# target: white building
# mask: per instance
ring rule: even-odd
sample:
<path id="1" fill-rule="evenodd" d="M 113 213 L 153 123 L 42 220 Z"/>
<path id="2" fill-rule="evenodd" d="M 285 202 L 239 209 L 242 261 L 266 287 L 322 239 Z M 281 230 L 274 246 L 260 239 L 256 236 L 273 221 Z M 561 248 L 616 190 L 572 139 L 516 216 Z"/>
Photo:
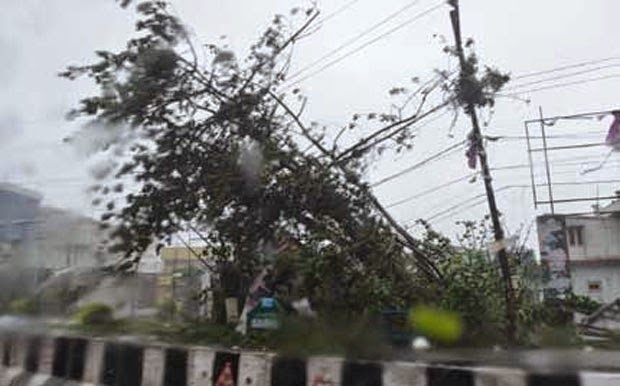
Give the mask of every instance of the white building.
<path id="1" fill-rule="evenodd" d="M 570 275 L 573 292 L 580 295 L 585 295 L 602 302 L 609 303 L 620 297 L 620 198 L 605 207 L 595 209 L 594 213 L 587 215 L 574 215 L 566 216 L 566 240 L 568 251 Z"/>

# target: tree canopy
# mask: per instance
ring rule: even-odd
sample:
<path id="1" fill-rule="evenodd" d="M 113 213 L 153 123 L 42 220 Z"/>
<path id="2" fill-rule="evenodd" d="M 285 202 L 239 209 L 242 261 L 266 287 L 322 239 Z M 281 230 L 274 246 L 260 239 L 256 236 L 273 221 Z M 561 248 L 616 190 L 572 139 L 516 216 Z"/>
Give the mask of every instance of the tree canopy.
<path id="1" fill-rule="evenodd" d="M 285 242 L 295 245 L 287 263 L 303 280 L 298 294 L 311 297 L 315 302 L 333 305 L 336 300 L 351 309 L 363 309 L 373 305 L 404 305 L 420 295 L 415 283 L 436 281 L 439 277 L 430 260 L 425 261 L 396 233 L 377 209 L 377 202 L 360 178 L 364 149 L 389 130 L 363 139 L 353 147 L 340 151 L 326 148 L 319 128 L 302 124 L 300 114 L 285 102 L 286 94 L 278 92 L 278 87 L 285 79 L 290 59 L 290 49 L 318 15 L 317 9 L 295 9 L 289 17 L 278 15 L 250 50 L 249 56 L 241 62 L 231 50 L 215 45 L 195 46 L 181 22 L 167 10 L 165 1 L 147 1 L 136 5 L 140 18 L 136 24 L 137 36 L 128 41 L 121 52 L 96 51 L 99 61 L 89 65 L 68 67 L 61 75 L 70 79 L 85 75 L 95 81 L 101 90 L 98 95 L 83 99 L 71 115 L 88 117 L 98 123 L 98 131 L 118 127 L 111 143 L 118 166 L 108 181 L 112 186 L 96 187 L 101 200 L 109 200 L 102 221 L 113 229 L 114 242 L 111 249 L 125 253 L 121 267 L 135 265 L 144 251 L 155 242 L 164 242 L 180 231 L 192 229 L 208 247 L 209 254 L 224 260 L 232 260 L 247 277 L 255 276 L 264 266 L 276 264 L 276 250 Z M 117 200 L 109 199 L 112 191 L 122 191 L 119 181 L 126 181 L 132 179 L 120 209 Z M 296 89 L 289 93 L 298 103 L 302 98 Z M 301 149 L 303 140 L 311 143 L 311 149 Z"/>

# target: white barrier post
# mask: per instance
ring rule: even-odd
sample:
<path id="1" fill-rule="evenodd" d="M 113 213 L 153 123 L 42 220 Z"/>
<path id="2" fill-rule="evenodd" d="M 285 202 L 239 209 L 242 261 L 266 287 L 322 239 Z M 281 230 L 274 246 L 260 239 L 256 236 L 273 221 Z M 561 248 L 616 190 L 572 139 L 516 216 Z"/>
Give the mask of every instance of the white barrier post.
<path id="1" fill-rule="evenodd" d="M 158 386 L 162 385 L 163 381 L 165 362 L 165 348 L 161 347 L 145 347 L 143 357 L 142 382 L 142 386 Z"/>
<path id="2" fill-rule="evenodd" d="M 188 386 L 201 386 L 210 384 L 213 377 L 213 368 L 215 356 L 215 351 L 205 348 L 192 348 L 188 350 L 188 365 L 187 374 Z"/>
<path id="3" fill-rule="evenodd" d="M 527 386 L 527 376 L 525 371 L 519 369 L 511 368 L 476 367 L 471 369 L 474 374 L 475 386 L 494 386 L 498 385 L 507 386 Z"/>
<path id="4" fill-rule="evenodd" d="M 620 373 L 589 372 L 581 372 L 580 374 L 581 386 L 615 386 L 620 384 Z"/>
<path id="5" fill-rule="evenodd" d="M 343 358 L 333 357 L 322 357 L 318 356 L 316 357 L 311 357 L 308 359 L 306 367 L 307 371 L 307 386 L 337 386 L 341 384 L 341 377 L 343 361 Z"/>
<path id="6" fill-rule="evenodd" d="M 257 386 L 271 386 L 271 364 L 273 356 L 274 355 L 262 353 L 241 353 L 239 361 L 238 378 L 238 385 Z"/>
<path id="7" fill-rule="evenodd" d="M 427 386 L 426 366 L 420 363 L 400 362 L 386 362 L 382 365 L 384 366 L 383 375 L 383 386 Z"/>
<path id="8" fill-rule="evenodd" d="M 86 354 L 86 358 L 83 378 L 83 382 L 88 385 L 95 385 L 99 384 L 103 365 L 105 346 L 105 341 L 98 339 L 89 339 Z"/>

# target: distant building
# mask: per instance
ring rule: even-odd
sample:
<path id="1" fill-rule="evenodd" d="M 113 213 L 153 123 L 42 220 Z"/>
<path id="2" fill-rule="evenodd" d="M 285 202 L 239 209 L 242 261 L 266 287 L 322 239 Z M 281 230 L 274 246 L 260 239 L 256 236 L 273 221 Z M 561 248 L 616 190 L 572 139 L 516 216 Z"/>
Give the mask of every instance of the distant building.
<path id="1" fill-rule="evenodd" d="M 37 228 L 38 234 L 37 247 L 38 251 L 36 265 L 52 269 L 59 269 L 69 267 L 90 267 L 103 265 L 113 259 L 100 243 L 107 238 L 106 232 L 100 228 L 99 222 L 89 217 L 59 208 L 41 207 L 38 214 Z"/>
<path id="2" fill-rule="evenodd" d="M 198 297 L 201 291 L 205 290 L 210 287 L 210 277 L 203 264 L 195 254 L 201 255 L 205 252 L 204 247 L 196 246 L 189 248 L 185 246 L 168 246 L 163 248 L 158 252 L 162 263 L 162 269 L 159 278 L 159 300 L 170 299 L 184 302 L 179 306 L 187 313 L 193 315 L 206 314 L 205 310 L 201 311 L 200 302 Z"/>
<path id="3" fill-rule="evenodd" d="M 42 195 L 15 185 L 3 183 L 0 186 L 0 264 L 9 264 L 13 266 L 45 268 L 55 270 L 71 267 L 88 267 L 102 265 L 113 258 L 99 245 L 107 236 L 95 219 L 62 209 L 41 206 Z"/>
<path id="4" fill-rule="evenodd" d="M 22 261 L 34 258 L 36 254 L 36 225 L 38 213 L 42 196 L 35 192 L 10 184 L 0 183 L 0 264 L 5 263 L 15 262 L 17 255 Z"/>
<path id="5" fill-rule="evenodd" d="M 163 264 L 162 273 L 171 275 L 177 273 L 185 274 L 204 270 L 203 264 L 195 254 L 202 255 L 205 251 L 204 247 L 197 246 L 189 248 L 184 246 L 169 246 L 161 248 L 159 256 Z"/>
<path id="6" fill-rule="evenodd" d="M 585 295 L 606 303 L 611 302 L 620 297 L 620 198 L 609 205 L 596 210 L 592 215 L 572 216 L 567 217 L 566 224 L 567 241 L 573 290 L 576 294 Z"/>
<path id="7" fill-rule="evenodd" d="M 596 300 L 607 303 L 611 302 L 620 297 L 620 193 L 619 199 L 606 206 L 596 209 L 590 214 L 572 215 L 550 215 L 538 217 L 538 228 L 542 263 L 546 270 L 546 280 L 545 291 L 548 296 L 554 296 L 571 289 L 575 294 L 588 296 Z"/>

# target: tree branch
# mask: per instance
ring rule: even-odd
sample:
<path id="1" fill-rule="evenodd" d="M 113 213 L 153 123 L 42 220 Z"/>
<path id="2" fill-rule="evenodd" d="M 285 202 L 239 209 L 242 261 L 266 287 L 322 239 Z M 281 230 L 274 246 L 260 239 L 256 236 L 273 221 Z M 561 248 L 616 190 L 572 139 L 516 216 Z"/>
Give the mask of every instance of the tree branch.
<path id="1" fill-rule="evenodd" d="M 311 135 L 310 131 L 300 120 L 298 115 L 294 113 L 290 107 L 280 98 L 276 94 L 269 90 L 267 90 L 268 95 L 276 101 L 278 105 L 282 107 L 285 111 L 294 121 L 300 129 L 305 138 L 306 138 L 322 153 L 332 158 L 332 154 L 316 139 Z"/>
<path id="2" fill-rule="evenodd" d="M 307 29 L 318 16 L 321 12 L 317 10 L 306 22 L 294 33 L 273 53 L 272 57 L 274 58 L 280 54 L 286 47 L 293 43 L 302 32 Z M 257 64 L 253 71 L 247 79 L 240 89 L 239 93 L 242 93 L 245 89 L 253 80 L 256 75 L 262 68 L 265 65 L 266 61 L 264 60 Z"/>
<path id="3" fill-rule="evenodd" d="M 390 225 L 405 241 L 407 246 L 414 252 L 414 256 L 428 276 L 433 279 L 442 280 L 442 276 L 440 272 L 431 260 L 422 253 L 416 246 L 416 241 L 389 213 L 379 202 L 377 198 L 364 186 L 351 177 L 347 179 L 353 182 L 357 187 L 363 190 L 368 198 L 381 215 Z M 332 159 L 331 165 L 336 165 L 348 178 L 352 173 L 341 163 L 337 162 L 335 155 L 327 150 L 323 145 L 312 137 L 307 129 L 287 104 L 276 95 L 269 90 L 268 93 L 294 120 L 307 139 L 313 143 L 322 154 Z"/>
<path id="4" fill-rule="evenodd" d="M 431 115 L 447 106 L 451 101 L 446 101 L 421 114 L 416 114 L 397 122 L 393 123 L 378 130 L 372 134 L 364 138 L 337 155 L 334 162 L 342 163 L 355 156 L 353 153 L 358 153 L 363 152 L 376 145 L 390 138 L 406 129 L 415 123 L 430 115 Z M 368 143 L 382 134 L 395 128 L 398 128 L 387 136 L 373 142 L 369 146 Z M 343 160 L 346 155 L 348 157 Z"/>
<path id="5" fill-rule="evenodd" d="M 332 148 L 334 149 L 331 151 L 335 152 L 337 148 L 337 143 L 340 138 L 346 130 L 347 128 L 346 124 L 345 126 L 343 126 L 334 139 Z"/>
<path id="6" fill-rule="evenodd" d="M 177 238 L 181 241 L 181 242 L 203 265 L 206 268 L 211 272 L 214 273 L 213 269 L 203 257 L 184 240 L 180 237 Z"/>

